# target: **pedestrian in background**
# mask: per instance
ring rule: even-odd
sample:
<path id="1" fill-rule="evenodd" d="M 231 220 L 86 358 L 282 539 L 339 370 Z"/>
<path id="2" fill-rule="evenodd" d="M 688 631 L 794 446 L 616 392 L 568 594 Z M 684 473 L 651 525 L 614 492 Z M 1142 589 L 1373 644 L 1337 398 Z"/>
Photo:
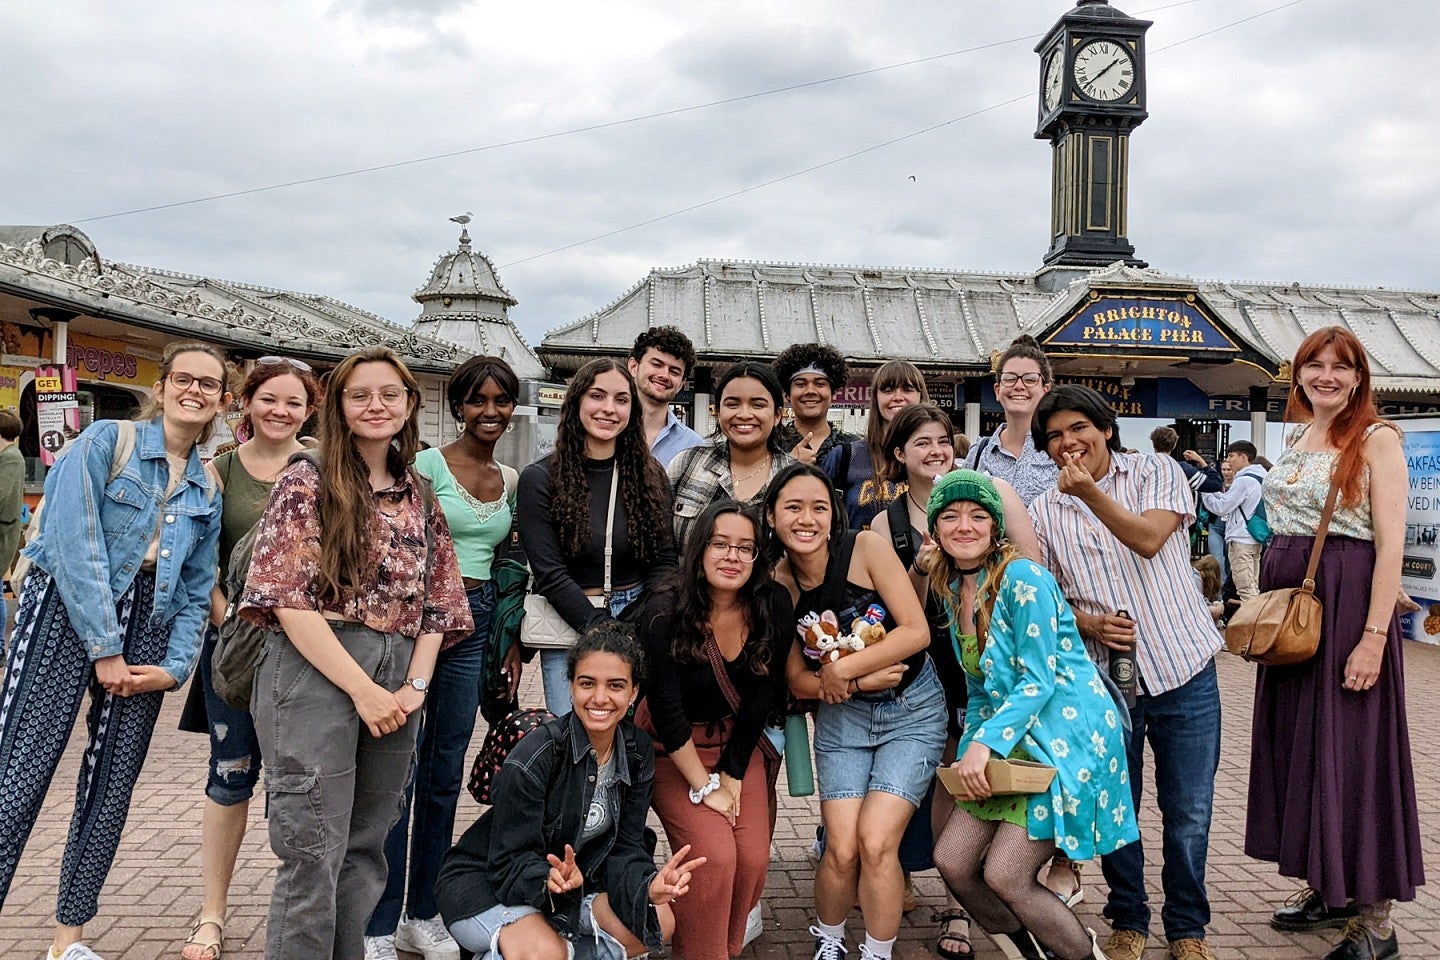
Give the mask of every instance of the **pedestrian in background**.
<path id="1" fill-rule="evenodd" d="M 24 549 L 32 564 L 20 592 L 15 635 L 8 651 L 0 712 L 0 908 L 88 689 L 91 698 L 79 784 L 60 873 L 50 960 L 98 960 L 82 941 L 84 925 L 93 917 L 127 819 L 132 792 L 144 762 L 164 693 L 186 682 L 194 666 L 215 579 L 221 507 L 195 448 L 211 435 L 216 416 L 228 401 L 225 358 L 213 347 L 182 341 L 166 348 L 152 398 L 133 427 L 105 419 L 91 424 L 46 476 L 46 509 L 37 535 Z"/>
<path id="2" fill-rule="evenodd" d="M 531 592 L 543 595 L 570 627 L 579 633 L 594 622 L 619 616 L 649 583 L 658 583 L 674 565 L 669 482 L 646 444 L 640 419 L 637 387 L 625 365 L 607 357 L 584 364 L 571 380 L 562 402 L 554 452 L 524 468 L 519 479 L 518 530 L 532 573 Z M 570 710 L 566 649 L 542 649 L 540 655 L 546 706 L 557 715 Z"/>
<path id="3" fill-rule="evenodd" d="M 1225 460 L 1232 477 L 1225 489 L 1218 493 L 1204 492 L 1200 493 L 1202 505 L 1214 516 L 1223 518 L 1224 534 L 1228 565 L 1239 600 L 1243 602 L 1259 593 L 1259 577 L 1262 546 L 1250 532 L 1248 524 L 1262 502 L 1262 485 L 1268 470 L 1257 463 L 1258 451 L 1252 442 L 1241 440 L 1229 444 Z"/>
<path id="4" fill-rule="evenodd" d="M 1246 854 L 1278 865 L 1281 875 L 1303 880 L 1307 886 L 1271 918 L 1281 930 L 1312 930 L 1344 925 L 1343 939 L 1326 960 L 1371 960 L 1401 955 L 1390 917 L 1391 902 L 1412 900 L 1425 877 L 1406 709 L 1402 639 L 1396 608 L 1406 530 L 1407 467 L 1398 427 L 1380 418 L 1373 400 L 1369 362 L 1362 344 L 1345 328 L 1329 327 L 1310 334 L 1297 350 L 1285 420 L 1301 423 L 1263 483 L 1268 519 L 1274 534 L 1261 562 L 1262 590 L 1299 586 L 1305 577 L 1316 529 L 1332 483 L 1340 489 L 1313 584 L 1323 609 L 1320 645 L 1314 657 L 1293 666 L 1257 667 L 1245 840 Z"/>
<path id="5" fill-rule="evenodd" d="M 468 637 L 442 643 L 424 702 L 414 776 L 406 795 L 405 807 L 386 841 L 387 883 L 366 931 L 366 960 L 395 960 L 397 949 L 421 954 L 428 960 L 458 960 L 459 951 L 440 918 L 434 888 L 442 859 L 452 843 L 457 804 L 464 776 L 464 765 L 479 710 L 481 672 L 487 657 L 496 597 L 490 569 L 498 547 L 509 539 L 513 523 L 518 477 L 514 469 L 495 460 L 495 446 L 509 427 L 521 386 L 512 368 L 500 357 L 474 356 L 458 367 L 447 385 L 447 405 L 459 435 L 445 446 L 419 451 L 413 469 L 431 482 L 451 535 L 474 627 Z M 512 691 L 518 687 L 521 667 L 519 646 L 511 648 L 506 664 Z"/>
<path id="6" fill-rule="evenodd" d="M 201 835 L 201 872 L 205 895 L 201 910 L 182 952 L 183 960 L 218 960 L 222 954 L 230 885 L 248 822 L 249 803 L 261 773 L 262 756 L 250 711 L 230 706 L 215 692 L 211 662 L 229 600 L 223 591 L 234 546 L 258 522 L 268 504 L 270 493 L 292 454 L 304 449 L 297 436 L 318 405 L 320 388 L 311 368 L 301 361 L 268 355 L 257 361 L 241 387 L 242 431 L 250 439 L 211 461 L 206 468 L 222 499 L 218 558 L 219 578 L 213 591 L 195 683 L 190 686 L 180 729 L 209 734 L 209 757 Z"/>
<path id="7" fill-rule="evenodd" d="M 0 410 L 0 579 L 6 579 L 18 551 L 23 531 L 21 520 L 24 504 L 25 460 L 16 441 L 20 435 L 22 427 L 20 419 L 13 410 Z M 2 650 L 8 637 L 8 615 L 3 589 L 0 589 L 0 648 Z M 12 590 L 18 594 L 20 584 L 12 584 Z"/>
<path id="8" fill-rule="evenodd" d="M 363 957 L 365 928 L 386 884 L 385 839 L 401 813 L 412 765 L 420 717 L 440 647 L 471 635 L 473 624 L 445 516 L 425 481 L 409 467 L 417 451 L 419 390 L 411 373 L 391 350 L 376 346 L 348 356 L 331 374 L 320 412 L 321 457 L 293 461 L 277 482 L 258 529 L 239 614 L 273 632 L 256 673 L 251 707 L 266 773 L 271 848 L 279 859 L 267 928 L 266 960 Z"/>

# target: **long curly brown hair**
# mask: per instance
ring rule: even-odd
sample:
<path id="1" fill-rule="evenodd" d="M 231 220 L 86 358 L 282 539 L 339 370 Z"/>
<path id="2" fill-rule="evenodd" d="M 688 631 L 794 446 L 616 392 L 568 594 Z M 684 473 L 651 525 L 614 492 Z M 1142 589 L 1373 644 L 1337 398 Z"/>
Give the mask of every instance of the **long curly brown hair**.
<path id="1" fill-rule="evenodd" d="M 413 405 L 400 432 L 393 438 L 388 454 L 388 469 L 394 477 L 404 477 L 419 447 L 418 424 L 420 393 L 417 381 L 399 357 L 386 347 L 371 347 L 345 357 L 330 375 L 320 411 L 320 480 L 317 497 L 320 526 L 320 555 L 315 583 L 316 597 L 324 604 L 340 604 L 343 592 L 363 591 L 378 575 L 369 557 L 368 532 L 375 511 L 369 469 L 356 447 L 344 411 L 344 395 L 349 379 L 357 367 L 366 363 L 387 363 L 397 371 Z"/>
<path id="2" fill-rule="evenodd" d="M 601 374 L 614 370 L 624 377 L 631 395 L 630 418 L 616 440 L 615 455 L 619 494 L 626 511 L 626 535 L 633 553 L 642 564 L 654 563 L 674 543 L 668 479 L 658 462 L 651 456 L 643 431 L 637 387 L 626 366 L 616 359 L 600 358 L 583 365 L 569 384 L 561 406 L 555 451 L 551 461 L 551 521 L 559 541 L 575 554 L 583 550 L 591 537 L 590 493 L 585 454 L 586 435 L 579 413 L 580 402 Z"/>

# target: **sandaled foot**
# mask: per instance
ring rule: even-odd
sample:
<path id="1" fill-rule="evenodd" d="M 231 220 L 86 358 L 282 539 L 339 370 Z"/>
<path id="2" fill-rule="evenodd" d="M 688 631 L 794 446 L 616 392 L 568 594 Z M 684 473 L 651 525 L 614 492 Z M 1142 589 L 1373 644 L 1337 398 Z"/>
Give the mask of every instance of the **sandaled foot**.
<path id="1" fill-rule="evenodd" d="M 932 920 L 941 924 L 941 932 L 937 941 L 936 953 L 946 960 L 969 960 L 975 955 L 970 939 L 970 919 L 964 911 L 951 909 L 937 912 L 932 915 Z"/>
<path id="2" fill-rule="evenodd" d="M 195 924 L 189 937 L 186 941 L 181 954 L 184 960 L 221 960 L 224 935 L 224 918 L 202 916 Z"/>

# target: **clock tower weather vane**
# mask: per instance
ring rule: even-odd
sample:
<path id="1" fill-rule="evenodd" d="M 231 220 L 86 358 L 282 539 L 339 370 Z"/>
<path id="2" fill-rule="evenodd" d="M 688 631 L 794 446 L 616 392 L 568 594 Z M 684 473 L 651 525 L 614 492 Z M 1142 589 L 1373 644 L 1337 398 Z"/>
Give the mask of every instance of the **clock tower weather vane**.
<path id="1" fill-rule="evenodd" d="M 1051 245 L 1043 260 L 1048 266 L 1104 267 L 1116 261 L 1143 267 L 1127 237 L 1128 151 L 1130 132 L 1147 118 L 1144 35 L 1152 22 L 1129 17 L 1102 0 L 1079 0 L 1075 8 L 1063 15 L 1035 49 L 1041 58 L 1040 89 L 1036 138 L 1052 142 Z"/>

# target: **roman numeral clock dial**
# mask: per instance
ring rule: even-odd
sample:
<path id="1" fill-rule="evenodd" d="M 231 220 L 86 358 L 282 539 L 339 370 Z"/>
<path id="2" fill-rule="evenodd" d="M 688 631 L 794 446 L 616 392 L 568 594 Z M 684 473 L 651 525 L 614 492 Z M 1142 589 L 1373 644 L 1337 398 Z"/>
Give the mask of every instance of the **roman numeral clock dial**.
<path id="1" fill-rule="evenodd" d="M 1102 102 L 1115 102 L 1126 97 L 1135 85 L 1135 66 L 1130 52 L 1123 46 L 1111 40 L 1095 40 L 1085 44 L 1076 51 L 1073 60 L 1073 79 L 1078 89 L 1087 97 Z"/>

